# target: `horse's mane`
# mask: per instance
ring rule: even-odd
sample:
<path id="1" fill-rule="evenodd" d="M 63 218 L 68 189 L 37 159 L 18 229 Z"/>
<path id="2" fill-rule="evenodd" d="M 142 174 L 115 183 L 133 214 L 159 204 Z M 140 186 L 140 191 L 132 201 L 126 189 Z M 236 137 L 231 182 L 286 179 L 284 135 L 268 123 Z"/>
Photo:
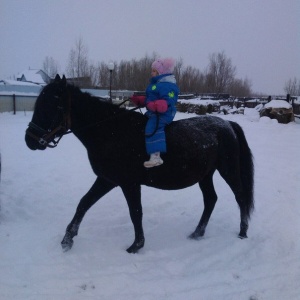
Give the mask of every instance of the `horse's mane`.
<path id="1" fill-rule="evenodd" d="M 114 122 L 124 122 L 124 117 L 128 120 L 133 118 L 134 119 L 147 119 L 144 115 L 138 112 L 127 109 L 118 105 L 112 103 L 106 100 L 99 99 L 98 97 L 92 95 L 88 92 L 84 92 L 80 90 L 80 88 L 71 84 L 67 84 L 67 89 L 70 95 L 72 95 L 72 101 L 76 101 L 77 105 L 79 108 L 79 112 L 88 110 L 90 112 L 91 118 L 101 120 L 101 118 L 108 119 L 115 118 L 113 117 L 118 115 Z"/>
<path id="2" fill-rule="evenodd" d="M 122 108 L 118 107 L 119 106 L 113 104 L 108 101 L 100 99 L 97 97 L 88 92 L 81 91 L 81 89 L 77 86 L 71 84 L 67 84 L 67 89 L 70 93 L 75 99 L 80 99 L 80 102 L 89 106 L 92 106 L 94 110 L 98 108 L 112 111 L 110 110 L 115 111 L 122 110 Z"/>

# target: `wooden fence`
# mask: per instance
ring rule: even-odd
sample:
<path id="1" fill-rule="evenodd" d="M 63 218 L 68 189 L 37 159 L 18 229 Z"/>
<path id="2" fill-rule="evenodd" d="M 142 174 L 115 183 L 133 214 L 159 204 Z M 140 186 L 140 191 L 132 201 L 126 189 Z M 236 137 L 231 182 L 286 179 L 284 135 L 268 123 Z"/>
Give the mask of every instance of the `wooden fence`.
<path id="1" fill-rule="evenodd" d="M 33 96 L 27 95 L 0 95 L 0 113 L 5 112 L 11 112 L 16 113 L 16 111 L 33 111 L 35 103 L 37 96 L 31 95 Z M 259 99 L 252 101 L 245 101 L 241 100 L 237 101 L 233 99 L 229 99 L 225 100 L 218 100 L 220 106 L 229 106 L 238 108 L 242 106 L 244 107 L 253 108 L 262 103 L 264 104 L 268 102 L 263 100 Z M 188 104 L 182 105 L 179 102 L 178 105 L 179 111 L 188 111 L 196 107 L 200 114 L 203 113 L 203 106 L 207 107 L 200 99 L 198 104 L 189 105 L 190 107 L 188 108 Z M 292 101 L 293 111 L 295 115 L 300 115 L 300 104 Z M 220 107 L 211 104 L 208 108 L 208 112 L 213 111 L 218 111 Z M 197 106 L 201 106 L 198 110 Z"/>

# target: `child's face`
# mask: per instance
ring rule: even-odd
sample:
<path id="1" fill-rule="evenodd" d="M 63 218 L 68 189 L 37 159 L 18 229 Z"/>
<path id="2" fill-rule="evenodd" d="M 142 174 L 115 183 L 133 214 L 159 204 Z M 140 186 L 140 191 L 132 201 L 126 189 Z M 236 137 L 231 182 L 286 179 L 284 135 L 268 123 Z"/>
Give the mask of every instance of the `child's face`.
<path id="1" fill-rule="evenodd" d="M 158 76 L 159 74 L 157 70 L 156 69 L 152 69 L 151 74 L 152 77 Z"/>

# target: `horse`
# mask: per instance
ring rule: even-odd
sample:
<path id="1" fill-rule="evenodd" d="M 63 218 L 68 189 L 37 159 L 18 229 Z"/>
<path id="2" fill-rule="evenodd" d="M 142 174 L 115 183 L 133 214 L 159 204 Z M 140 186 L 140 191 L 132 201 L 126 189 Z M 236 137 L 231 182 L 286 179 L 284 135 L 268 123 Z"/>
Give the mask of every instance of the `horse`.
<path id="1" fill-rule="evenodd" d="M 83 92 L 77 87 L 67 83 L 65 76 L 61 78 L 57 75 L 53 82 L 45 86 L 36 100 L 33 115 L 25 134 L 25 140 L 28 147 L 33 150 L 43 150 L 57 146 L 60 139 L 65 135 L 72 132 L 82 143 L 86 148 L 91 166 L 97 177 L 89 191 L 81 198 L 73 218 L 67 227 L 61 244 L 64 251 L 70 250 L 73 245 L 73 239 L 78 233 L 80 224 L 86 212 L 102 197 L 116 187 L 120 187 L 126 199 L 134 231 L 134 240 L 131 246 L 127 249 L 127 253 L 136 253 L 144 247 L 145 241 L 142 220 L 141 185 L 152 187 L 164 190 L 176 190 L 198 184 L 203 194 L 204 208 L 199 223 L 188 238 L 199 239 L 204 236 L 207 225 L 216 203 L 217 197 L 213 182 L 213 174 L 217 170 L 232 190 L 240 210 L 240 227 L 238 236 L 242 239 L 247 238 L 248 222 L 254 207 L 253 191 L 254 183 L 254 172 L 253 157 L 242 129 L 236 122 L 227 121 L 215 116 L 199 116 L 171 122 L 166 128 L 167 153 L 161 155 L 164 162 L 161 166 L 146 169 L 142 164 L 148 157 L 145 146 L 145 126 L 148 118 L 141 113 L 132 109 L 126 109 Z"/>

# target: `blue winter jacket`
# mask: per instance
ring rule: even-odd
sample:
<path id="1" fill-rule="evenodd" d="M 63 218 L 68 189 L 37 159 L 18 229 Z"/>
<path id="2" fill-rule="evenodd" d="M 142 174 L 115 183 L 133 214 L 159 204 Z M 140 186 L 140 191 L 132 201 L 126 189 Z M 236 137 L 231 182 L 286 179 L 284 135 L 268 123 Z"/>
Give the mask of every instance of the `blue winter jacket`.
<path id="1" fill-rule="evenodd" d="M 168 110 L 164 113 L 161 114 L 167 119 L 173 119 L 175 115 L 176 111 L 176 105 L 178 97 L 179 92 L 179 88 L 176 84 L 176 80 L 174 74 L 162 74 L 164 75 L 159 75 L 151 78 L 148 86 L 146 90 L 146 105 L 151 101 L 162 99 L 166 100 L 168 104 Z M 155 113 L 149 110 L 145 113 L 149 117 Z"/>
<path id="2" fill-rule="evenodd" d="M 146 106 L 149 102 L 157 100 L 162 99 L 166 100 L 168 104 L 168 108 L 166 112 L 157 114 L 149 110 L 146 112 L 146 116 L 149 118 L 146 125 L 145 132 L 146 148 L 148 155 L 157 152 L 167 152 L 166 138 L 164 129 L 167 124 L 171 123 L 174 118 L 176 111 L 176 103 L 178 98 L 179 90 L 176 84 L 176 80 L 174 75 L 170 74 L 164 74 L 154 77 L 152 77 L 148 86 L 146 90 Z"/>

